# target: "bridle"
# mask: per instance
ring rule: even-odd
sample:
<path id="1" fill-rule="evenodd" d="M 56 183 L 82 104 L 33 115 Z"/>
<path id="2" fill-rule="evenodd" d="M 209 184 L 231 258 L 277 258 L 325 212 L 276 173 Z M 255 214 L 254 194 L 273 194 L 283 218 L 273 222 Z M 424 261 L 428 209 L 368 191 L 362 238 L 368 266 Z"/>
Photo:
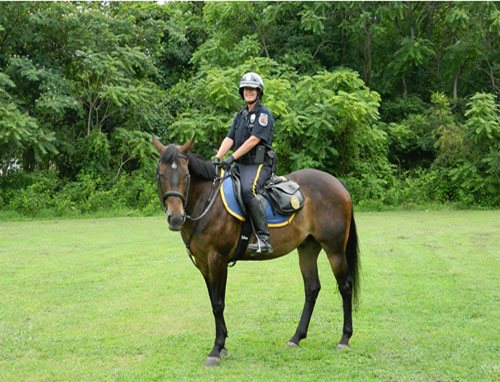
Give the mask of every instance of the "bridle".
<path id="1" fill-rule="evenodd" d="M 166 213 L 167 209 L 166 202 L 167 198 L 171 196 L 180 198 L 182 202 L 184 211 L 185 210 L 188 199 L 190 187 L 190 182 L 191 178 L 189 172 L 186 177 L 186 182 L 187 182 L 185 194 L 184 195 L 177 191 L 172 190 L 165 192 L 161 198 L 161 202 Z M 161 175 L 159 171 L 160 166 L 158 164 L 157 171 L 157 186 L 159 192 L 160 190 L 160 179 Z M 189 160 L 187 156 L 179 153 L 179 157 L 185 160 L 189 164 Z"/>
<path id="2" fill-rule="evenodd" d="M 216 176 L 213 181 L 210 192 L 205 209 L 199 216 L 194 218 L 189 215 L 185 214 L 184 219 L 193 221 L 197 221 L 203 218 L 207 214 L 214 202 L 217 196 L 219 188 L 217 185 L 220 181 L 224 180 L 230 173 L 226 173 L 223 177 Z M 161 198 L 161 201 L 165 212 L 167 213 L 167 209 L 166 202 L 167 198 L 171 196 L 180 198 L 182 202 L 184 211 L 185 211 L 189 196 L 190 186 L 191 177 L 189 173 L 186 176 L 186 190 L 184 195 L 177 191 L 173 190 L 165 192 Z M 159 192 L 160 190 L 160 181 L 159 164 L 157 170 L 157 186 Z M 189 160 L 187 156 L 183 154 L 179 154 L 179 157 L 186 161 L 189 166 Z"/>

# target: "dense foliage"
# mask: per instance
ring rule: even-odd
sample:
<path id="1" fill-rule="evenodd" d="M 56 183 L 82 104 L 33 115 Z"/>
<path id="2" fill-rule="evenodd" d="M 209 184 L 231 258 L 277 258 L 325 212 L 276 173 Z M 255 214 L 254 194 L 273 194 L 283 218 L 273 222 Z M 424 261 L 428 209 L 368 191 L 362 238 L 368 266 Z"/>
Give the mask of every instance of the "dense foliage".
<path id="1" fill-rule="evenodd" d="M 493 2 L 294 2 L 120 3 L 81 3 L 0 3 L 0 209 L 14 209 L 30 216 L 45 208 L 61 213 L 94 211 L 103 208 L 133 208 L 152 213 L 159 207 L 154 190 L 155 153 L 150 142 L 151 132 L 165 142 L 182 142 L 196 134 L 196 151 L 210 159 L 228 130 L 235 112 L 243 106 L 237 91 L 238 80 L 245 71 L 259 72 L 265 80 L 265 103 L 276 119 L 275 140 L 282 174 L 310 166 L 330 172 L 346 182 L 357 203 L 378 206 L 452 201 L 461 205 L 500 206 L 500 123 L 498 97 L 500 90 L 500 6 Z"/>

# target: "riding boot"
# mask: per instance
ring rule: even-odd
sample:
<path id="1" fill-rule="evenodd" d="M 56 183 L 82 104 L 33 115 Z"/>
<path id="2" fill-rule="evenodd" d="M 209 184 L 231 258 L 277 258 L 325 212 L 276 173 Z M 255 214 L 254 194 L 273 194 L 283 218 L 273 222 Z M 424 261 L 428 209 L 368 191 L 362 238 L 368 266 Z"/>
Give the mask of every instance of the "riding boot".
<path id="1" fill-rule="evenodd" d="M 253 223 L 255 227 L 257 239 L 257 243 L 248 245 L 248 249 L 256 254 L 267 253 L 272 253 L 273 251 L 270 241 L 270 237 L 266 213 L 265 208 L 266 202 L 264 197 L 259 194 L 247 204 L 247 209 L 251 216 Z"/>

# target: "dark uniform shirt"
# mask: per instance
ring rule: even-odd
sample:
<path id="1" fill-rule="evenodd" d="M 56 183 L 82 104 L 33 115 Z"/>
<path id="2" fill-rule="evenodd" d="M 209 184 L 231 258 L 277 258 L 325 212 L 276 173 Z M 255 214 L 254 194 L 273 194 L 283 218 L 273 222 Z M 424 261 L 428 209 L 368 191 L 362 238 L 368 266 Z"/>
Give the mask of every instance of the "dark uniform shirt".
<path id="1" fill-rule="evenodd" d="M 228 137 L 234 140 L 235 144 L 234 150 L 236 150 L 252 135 L 261 139 L 261 144 L 264 144 L 267 148 L 272 148 L 272 144 L 274 131 L 274 120 L 268 108 L 263 105 L 259 102 L 257 103 L 250 113 L 248 111 L 246 106 L 238 112 L 233 120 L 231 128 L 228 134 Z M 256 147 L 243 157 L 254 155 Z"/>
<path id="2" fill-rule="evenodd" d="M 262 187 L 265 181 L 272 175 L 272 166 L 266 163 L 260 165 L 256 158 L 256 152 L 258 147 L 264 145 L 266 150 L 272 150 L 272 145 L 274 130 L 274 120 L 269 110 L 258 101 L 254 108 L 249 113 L 246 106 L 238 112 L 233 120 L 231 128 L 227 136 L 234 140 L 235 145 L 234 150 L 236 150 L 252 135 L 261 139 L 261 142 L 246 154 L 237 160 L 241 180 L 242 196 L 245 204 L 255 197 Z"/>

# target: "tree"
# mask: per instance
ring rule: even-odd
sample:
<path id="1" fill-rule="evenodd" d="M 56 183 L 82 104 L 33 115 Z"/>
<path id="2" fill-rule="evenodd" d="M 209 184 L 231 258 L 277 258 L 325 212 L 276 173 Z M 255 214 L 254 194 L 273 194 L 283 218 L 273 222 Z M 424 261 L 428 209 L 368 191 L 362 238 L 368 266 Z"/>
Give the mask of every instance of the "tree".
<path id="1" fill-rule="evenodd" d="M 6 74 L 0 72 L 0 165 L 1 175 L 4 176 L 8 174 L 12 166 L 18 165 L 19 154 L 23 152 L 27 147 L 31 147 L 34 151 L 34 155 L 38 160 L 49 152 L 56 154 L 57 151 L 54 145 L 55 137 L 53 133 L 40 128 L 36 120 L 20 110 L 15 103 L 7 90 L 16 86 Z"/>
<path id="2" fill-rule="evenodd" d="M 82 168 L 73 157 L 77 143 L 81 143 L 82 136 L 90 137 L 93 130 L 104 132 L 107 140 L 112 140 L 115 128 L 155 130 L 160 122 L 154 111 L 162 111 L 156 107 L 163 98 L 161 89 L 153 81 L 159 76 L 153 61 L 160 56 L 160 41 L 165 24 L 161 18 L 143 24 L 131 15 L 137 15 L 136 8 L 128 8 L 128 13 L 122 10 L 128 6 L 97 3 L 76 5 L 72 3 L 31 3 L 22 5 L 24 13 L 9 4 L 1 4 L 3 15 L 11 15 L 0 21 L 4 32 L 0 32 L 0 41 L 4 47 L 2 61 L 6 72 L 15 86 L 11 89 L 10 94 L 20 113 L 29 116 L 46 137 L 51 137 L 54 150 L 41 151 L 33 141 L 25 142 L 23 149 L 16 151 L 16 160 L 23 169 L 56 167 L 63 175 L 74 178 Z M 115 162 L 120 166 L 119 152 L 110 154 L 119 158 Z M 16 26 L 22 18 L 23 29 Z M 106 164 L 98 167 L 103 168 L 110 167 Z M 92 137 L 87 145 L 92 145 Z"/>
<path id="3" fill-rule="evenodd" d="M 500 121 L 499 114 L 500 110 L 494 95 L 486 93 L 476 93 L 467 104 L 468 109 L 465 114 L 467 118 L 466 126 L 464 157 L 457 162 L 458 166 L 451 171 L 452 179 L 460 181 L 464 191 L 472 194 L 476 202 L 488 205 L 494 205 L 498 203 L 500 198 L 498 194 L 500 187 Z"/>
<path id="4" fill-rule="evenodd" d="M 227 132 L 236 111 L 243 107 L 236 87 L 243 72 L 256 71 L 263 75 L 266 86 L 264 101 L 276 118 L 275 148 L 280 155 L 280 173 L 304 167 L 318 167 L 342 177 L 359 198 L 400 201 L 407 192 L 393 187 L 399 180 L 401 187 L 408 187 L 414 177 L 431 189 L 430 180 L 440 179 L 448 185 L 440 199 L 498 202 L 491 194 L 497 174 L 496 119 L 500 69 L 500 7 L 498 3 L 420 2 L 357 3 L 319 2 L 171 2 L 161 5 L 152 2 L 26 3 L 0 2 L 0 179 L 7 185 L 17 175 L 25 177 L 21 187 L 44 176 L 61 179 L 58 188 L 66 189 L 65 182 L 95 183 L 88 190 L 126 185 L 131 179 L 146 178 L 154 170 L 153 155 L 147 143 L 152 132 L 166 141 L 182 142 L 196 134 L 200 154 L 210 157 Z"/>

